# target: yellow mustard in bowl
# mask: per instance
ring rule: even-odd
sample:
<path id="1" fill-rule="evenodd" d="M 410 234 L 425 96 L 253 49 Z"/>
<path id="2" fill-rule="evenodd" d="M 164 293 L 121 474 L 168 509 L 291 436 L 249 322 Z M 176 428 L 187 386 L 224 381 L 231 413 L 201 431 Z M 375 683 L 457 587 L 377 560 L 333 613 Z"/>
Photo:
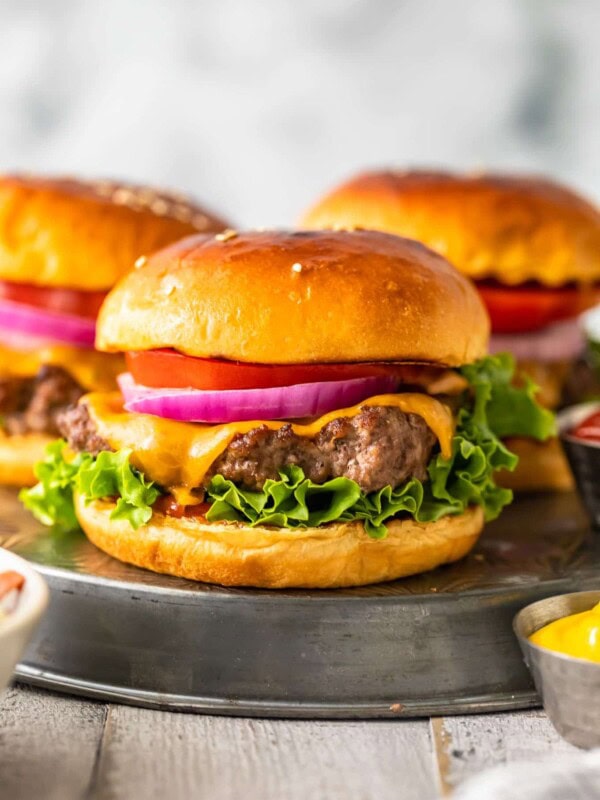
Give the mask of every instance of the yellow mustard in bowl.
<path id="1" fill-rule="evenodd" d="M 592 608 L 592 609 L 555 620 L 532 634 L 528 639 L 534 644 L 552 651 L 578 658 L 600 663 L 600 602 Z"/>

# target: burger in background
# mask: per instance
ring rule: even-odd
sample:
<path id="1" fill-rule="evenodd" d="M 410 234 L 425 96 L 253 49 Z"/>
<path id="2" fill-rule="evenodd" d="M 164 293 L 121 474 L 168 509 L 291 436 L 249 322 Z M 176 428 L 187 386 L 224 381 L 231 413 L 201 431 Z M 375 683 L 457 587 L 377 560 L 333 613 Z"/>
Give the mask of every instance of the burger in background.
<path id="1" fill-rule="evenodd" d="M 123 365 L 121 357 L 99 353 L 94 349 L 95 319 L 107 292 L 122 275 L 132 268 L 136 259 L 192 232 L 222 230 L 226 223 L 182 197 L 110 181 L 85 182 L 77 180 L 3 175 L 0 179 L 0 482 L 21 485 L 34 483 L 33 464 L 41 458 L 48 443 L 58 435 L 57 417 L 66 406 L 77 401 L 84 391 L 110 389 Z"/>
<path id="2" fill-rule="evenodd" d="M 121 393 L 90 393 L 61 415 L 57 423 L 66 440 L 54 443 L 37 469 L 40 483 L 20 496 L 42 523 L 81 527 L 93 543 L 118 559 L 157 571 L 213 583 L 277 588 L 353 586 L 398 578 L 460 559 L 474 546 L 486 520 L 496 517 L 513 496 L 494 482 L 498 470 L 514 468 L 517 460 L 499 438 L 511 434 L 544 439 L 553 432 L 553 417 L 536 404 L 529 389 L 513 387 L 511 357 L 486 357 L 490 321 L 474 286 L 442 257 L 416 242 L 377 232 L 229 232 L 188 238 L 159 252 L 116 284 L 100 311 L 96 343 L 103 352 L 125 353 L 129 371 L 119 378 Z"/>
<path id="3" fill-rule="evenodd" d="M 491 352 L 512 352 L 518 361 L 516 380 L 525 385 L 533 381 L 538 388 L 538 400 L 551 410 L 578 399 L 581 394 L 593 393 L 596 380 L 583 360 L 584 342 L 577 316 L 600 301 L 600 213 L 592 204 L 570 190 L 544 178 L 488 174 L 461 175 L 436 172 L 373 171 L 356 176 L 324 196 L 302 217 L 301 228 L 359 227 L 385 231 L 421 241 L 444 256 L 464 274 L 474 280 L 489 313 L 492 327 Z M 518 438 L 506 443 L 521 457 L 518 469 L 501 480 L 512 488 L 526 490 L 558 490 L 572 487 L 571 474 L 556 438 L 544 443 Z"/>

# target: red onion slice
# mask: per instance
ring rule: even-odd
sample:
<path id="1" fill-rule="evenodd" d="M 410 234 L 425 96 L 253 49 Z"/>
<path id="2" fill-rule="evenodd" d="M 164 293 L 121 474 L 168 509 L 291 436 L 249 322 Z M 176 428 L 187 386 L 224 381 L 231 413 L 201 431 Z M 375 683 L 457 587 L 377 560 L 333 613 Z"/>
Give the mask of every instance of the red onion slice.
<path id="1" fill-rule="evenodd" d="M 143 413 L 180 421 L 212 423 L 224 423 L 237 421 L 295 419 L 322 415 L 330 411 L 355 405 L 370 397 L 395 391 L 398 385 L 397 379 L 392 376 L 378 376 L 348 380 L 302 384 L 272 388 L 216 391 L 207 391 L 192 389 L 155 389 L 136 384 L 130 373 L 124 373 L 117 378 L 125 401 L 124 406 L 127 411 Z"/>
<path id="2" fill-rule="evenodd" d="M 0 326 L 0 345 L 11 349 L 28 353 L 41 350 L 56 345 L 56 341 L 46 337 L 41 337 L 7 329 Z"/>
<path id="3" fill-rule="evenodd" d="M 95 337 L 95 322 L 78 316 L 51 311 L 13 301 L 0 300 L 0 339 L 21 334 L 39 339 L 55 341 L 86 348 L 93 348 Z"/>
<path id="4" fill-rule="evenodd" d="M 584 350 L 584 337 L 579 320 L 575 319 L 557 323 L 538 332 L 534 332 L 518 334 L 496 334 L 492 335 L 489 348 L 491 353 L 510 352 L 519 360 L 534 360 L 542 362 L 552 362 L 576 359 Z"/>

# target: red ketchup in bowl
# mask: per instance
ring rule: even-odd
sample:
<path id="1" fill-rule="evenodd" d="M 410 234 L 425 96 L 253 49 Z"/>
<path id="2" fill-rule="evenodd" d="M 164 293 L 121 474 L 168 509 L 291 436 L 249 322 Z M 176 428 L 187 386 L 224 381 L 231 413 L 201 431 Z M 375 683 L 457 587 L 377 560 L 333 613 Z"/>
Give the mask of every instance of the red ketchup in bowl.
<path id="1" fill-rule="evenodd" d="M 16 571 L 8 570 L 10 571 L 0 572 L 0 619 L 10 613 L 15 609 L 17 602 L 19 593 L 23 587 L 26 579 Z"/>
<path id="2" fill-rule="evenodd" d="M 576 438 L 593 442 L 600 443 L 600 410 L 597 410 L 587 417 L 580 423 L 570 431 L 570 435 Z"/>

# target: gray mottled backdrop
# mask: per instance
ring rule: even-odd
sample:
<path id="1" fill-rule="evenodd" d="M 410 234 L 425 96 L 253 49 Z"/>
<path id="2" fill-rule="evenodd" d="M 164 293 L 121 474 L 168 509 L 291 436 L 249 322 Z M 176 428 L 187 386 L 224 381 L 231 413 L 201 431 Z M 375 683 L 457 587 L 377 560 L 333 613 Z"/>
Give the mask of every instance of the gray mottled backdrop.
<path id="1" fill-rule="evenodd" d="M 0 163 L 3 168 L 128 177 L 189 189 L 245 225 L 288 224 L 321 189 L 363 165 L 399 164 L 510 167 L 555 173 L 600 200 L 600 2 L 594 0 L 199 0 L 0 0 Z"/>

